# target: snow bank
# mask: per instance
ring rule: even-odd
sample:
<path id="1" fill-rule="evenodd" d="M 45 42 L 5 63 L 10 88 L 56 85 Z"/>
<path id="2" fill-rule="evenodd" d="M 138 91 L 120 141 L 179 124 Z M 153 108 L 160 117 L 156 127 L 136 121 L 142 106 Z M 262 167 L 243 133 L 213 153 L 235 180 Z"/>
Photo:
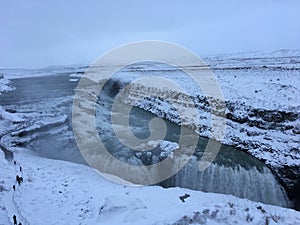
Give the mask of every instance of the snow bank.
<path id="1" fill-rule="evenodd" d="M 0 193 L 0 213 L 7 221 L 12 218 L 11 212 L 14 212 L 23 224 L 39 225 L 44 224 L 126 224 L 134 225 L 147 224 L 228 224 L 265 224 L 268 220 L 270 224 L 298 224 L 300 220 L 300 213 L 294 210 L 267 205 L 227 195 L 206 193 L 179 188 L 173 188 L 165 189 L 157 186 L 135 187 L 118 185 L 104 179 L 91 168 L 81 165 L 62 161 L 43 158 L 24 149 L 14 148 L 17 166 L 0 157 L 0 168 L 6 175 L 1 177 L 1 184 L 5 186 Z M 24 177 L 24 182 L 13 191 L 12 186 L 15 182 L 16 173 Z M 188 196 L 183 202 L 181 196 Z M 22 164 L 22 172 L 17 171 Z"/>
<path id="2" fill-rule="evenodd" d="M 0 96 L 2 92 L 6 92 L 11 91 L 15 89 L 10 83 L 10 79 L 9 81 L 5 76 L 4 78 L 4 75 L 0 73 Z"/>

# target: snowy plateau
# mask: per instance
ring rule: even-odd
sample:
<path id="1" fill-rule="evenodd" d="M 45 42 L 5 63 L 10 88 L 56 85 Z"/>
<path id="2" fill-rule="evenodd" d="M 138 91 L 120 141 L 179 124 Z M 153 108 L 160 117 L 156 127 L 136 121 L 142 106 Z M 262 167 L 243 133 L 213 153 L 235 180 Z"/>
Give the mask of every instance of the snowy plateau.
<path id="1" fill-rule="evenodd" d="M 18 100 L 13 94 L 18 92 L 19 81 L 31 83 L 42 77 L 54 77 L 58 80 L 67 75 L 68 82 L 76 88 L 77 83 L 84 75 L 87 65 L 73 66 L 55 66 L 39 69 L 0 69 L 0 162 L 0 225 L 13 224 L 13 214 L 21 224 L 39 225 L 44 224 L 117 224 L 158 224 L 278 224 L 300 224 L 300 212 L 293 209 L 252 201 L 227 194 L 211 193 L 179 187 L 141 186 L 123 185 L 112 182 L 100 176 L 98 172 L 78 160 L 66 161 L 63 157 L 77 157 L 78 152 L 72 146 L 73 133 L 70 128 L 71 122 L 72 93 L 39 93 L 50 98 L 41 100 L 37 92 L 28 99 L 22 99 L 23 92 Z M 226 122 L 225 137 L 221 140 L 222 144 L 234 147 L 263 162 L 274 174 L 289 196 L 291 204 L 299 204 L 300 156 L 300 104 L 299 94 L 300 80 L 300 50 L 282 50 L 269 53 L 250 53 L 221 55 L 204 57 L 204 61 L 212 70 L 224 96 L 226 108 Z M 137 65 L 131 65 L 118 72 L 107 86 L 120 90 L 142 74 L 147 77 L 156 76 L 161 73 L 164 78 L 172 79 L 188 92 L 184 93 L 176 92 L 150 82 L 144 83 L 135 82 L 131 84 L 130 93 L 123 103 L 133 105 L 178 125 L 184 125 L 192 129 L 202 137 L 211 137 L 210 121 L 211 109 L 207 96 L 176 68 L 163 65 L 154 65 L 150 62 L 143 62 Z M 71 149 L 66 156 L 62 150 L 59 157 L 45 157 L 37 147 L 42 145 L 46 149 L 50 149 L 47 142 L 35 146 L 36 140 L 46 140 L 53 142 L 57 149 Z M 188 110 L 188 98 L 192 99 L 199 115 L 197 122 L 189 117 L 179 118 L 174 106 Z M 162 157 L 173 156 L 173 149 L 179 149 L 178 143 L 164 142 L 160 144 Z M 23 177 L 24 181 L 19 185 L 16 181 L 16 175 Z M 57 81 L 56 88 L 65 88 Z"/>

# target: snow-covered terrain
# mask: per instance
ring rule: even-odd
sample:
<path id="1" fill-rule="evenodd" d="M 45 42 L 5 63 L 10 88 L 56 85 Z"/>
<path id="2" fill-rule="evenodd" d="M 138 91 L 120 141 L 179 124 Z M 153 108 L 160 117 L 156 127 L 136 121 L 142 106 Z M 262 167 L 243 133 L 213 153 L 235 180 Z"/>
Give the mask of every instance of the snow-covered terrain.
<path id="1" fill-rule="evenodd" d="M 216 56 L 204 59 L 212 68 L 224 96 L 226 107 L 227 125 L 222 143 L 237 147 L 262 160 L 277 173 L 289 188 L 293 188 L 294 183 L 299 180 L 300 150 L 299 132 L 300 120 L 299 116 L 300 108 L 300 89 L 300 50 L 284 50 L 271 53 L 258 53 Z M 179 70 L 166 65 L 156 65 L 150 62 L 145 62 L 125 68 L 114 77 L 111 86 L 123 87 L 131 80 L 145 76 L 156 76 L 160 75 L 176 82 L 185 89 L 188 94 L 184 94 L 168 90 L 162 85 L 152 82 L 138 82 L 131 83 L 129 94 L 124 102 L 132 104 L 178 124 L 183 123 L 175 110 L 174 105 L 185 110 L 189 104 L 187 100 L 192 96 L 193 102 L 199 111 L 199 123 L 195 124 L 195 117 L 186 117 L 184 123 L 192 128 L 202 136 L 207 137 L 211 136 L 210 119 L 210 109 L 209 100 L 193 82 Z"/>
<path id="2" fill-rule="evenodd" d="M 61 139 L 58 143 L 67 142 L 59 148 L 68 148 L 68 142 L 73 135 L 67 127 L 71 116 L 63 110 L 59 111 L 56 109 L 69 107 L 70 96 L 53 98 L 50 107 L 47 99 L 33 107 L 29 104 L 7 109 L 0 106 L 0 147 L 4 151 L 0 151 L 0 224 L 13 224 L 12 217 L 14 213 L 21 224 L 166 224 L 300 224 L 300 213 L 294 210 L 258 203 L 228 195 L 207 193 L 181 188 L 164 188 L 156 186 L 145 187 L 141 186 L 124 186 L 107 181 L 91 168 L 87 166 L 59 160 L 48 159 L 21 147 L 35 139 L 42 139 L 44 134 L 55 134 Z M 212 68 L 221 87 L 226 103 L 227 127 L 223 143 L 237 147 L 262 160 L 276 172 L 286 186 L 291 189 L 300 176 L 299 124 L 300 51 L 282 51 L 265 54 L 260 53 L 225 55 L 206 58 L 205 60 Z M 178 82 L 191 96 L 200 113 L 200 124 L 193 124 L 193 119 L 186 118 L 187 125 L 196 130 L 201 136 L 210 137 L 210 107 L 206 98 L 180 71 L 160 66 L 159 68 L 152 64 L 145 63 L 138 66 L 126 68 L 114 77 L 112 87 L 121 87 L 141 74 L 148 76 L 161 74 Z M 180 125 L 180 121 L 171 104 L 186 107 L 185 103 L 186 96 L 181 93 L 173 93 L 150 83 L 146 84 L 135 83 L 126 102 L 137 106 Z M 0 70 L 6 78 L 0 78 L 0 93 L 14 90 L 7 78 L 23 78 L 23 76 L 43 76 L 53 74 L 70 74 L 69 82 L 75 82 L 82 76 L 85 66 L 53 67 L 36 70 Z M 162 156 L 169 155 L 178 147 L 177 143 L 165 142 L 161 144 Z M 24 177 L 24 182 L 19 186 L 16 182 L 16 174 Z M 11 188 L 16 184 L 16 192 Z M 160 98 L 152 97 L 159 93 Z M 44 148 L 52 148 L 46 144 Z M 18 169 L 22 166 L 22 172 Z"/>
<path id="3" fill-rule="evenodd" d="M 257 224 L 290 224 L 295 225 L 300 222 L 300 213 L 294 210 L 267 205 L 227 195 L 206 193 L 179 188 L 172 188 L 166 189 L 156 186 L 136 187 L 119 185 L 106 180 L 89 167 L 64 161 L 47 159 L 39 156 L 25 149 L 13 148 L 17 165 L 14 165 L 12 161 L 7 161 L 0 151 L 1 182 L 0 203 L 0 224 L 12 224 L 12 215 L 16 215 L 18 220 L 24 224 L 38 225 L 43 224 L 128 224 L 132 225 L 149 224 Z M 16 175 L 24 177 L 24 182 L 18 185 L 15 180 Z M 11 188 L 16 184 L 16 192 Z M 22 172 L 19 171 L 19 166 L 22 166 Z"/>
<path id="4" fill-rule="evenodd" d="M 1 173 L 0 190 L 0 224 L 12 224 L 12 216 L 16 214 L 18 222 L 34 225 L 45 224 L 142 224 L 242 224 L 297 224 L 300 220 L 300 213 L 294 210 L 258 203 L 228 195 L 206 193 L 180 188 L 165 188 L 154 186 L 147 187 L 139 186 L 125 186 L 107 181 L 91 168 L 83 165 L 57 160 L 53 160 L 42 157 L 26 149 L 15 147 L 9 147 L 14 154 L 14 159 L 8 158 L 0 150 L 0 169 Z M 10 132 L 28 120 L 30 114 L 5 112 L 1 107 L 1 136 L 5 133 Z M 179 147 L 175 144 L 165 142 L 162 147 L 167 152 Z M 24 177 L 24 182 L 18 185 L 16 181 L 16 175 Z M 11 188 L 16 185 L 16 192 Z M 23 170 L 20 172 L 20 165 Z"/>

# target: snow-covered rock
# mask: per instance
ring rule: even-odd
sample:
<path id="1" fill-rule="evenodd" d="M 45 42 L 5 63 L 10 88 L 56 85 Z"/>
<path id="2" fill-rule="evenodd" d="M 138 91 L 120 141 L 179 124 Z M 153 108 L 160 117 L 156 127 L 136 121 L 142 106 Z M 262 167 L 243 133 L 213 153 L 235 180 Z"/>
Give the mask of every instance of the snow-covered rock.
<path id="1" fill-rule="evenodd" d="M 165 158 L 169 156 L 172 158 L 173 158 L 173 151 L 176 150 L 180 148 L 178 144 L 174 142 L 166 141 L 162 141 L 160 144 L 161 151 L 160 156 L 163 158 Z"/>
<path id="2" fill-rule="evenodd" d="M 6 92 L 11 91 L 15 89 L 15 87 L 14 87 L 10 84 L 10 80 L 5 77 L 4 74 L 0 73 L 0 96 L 2 92 Z"/>

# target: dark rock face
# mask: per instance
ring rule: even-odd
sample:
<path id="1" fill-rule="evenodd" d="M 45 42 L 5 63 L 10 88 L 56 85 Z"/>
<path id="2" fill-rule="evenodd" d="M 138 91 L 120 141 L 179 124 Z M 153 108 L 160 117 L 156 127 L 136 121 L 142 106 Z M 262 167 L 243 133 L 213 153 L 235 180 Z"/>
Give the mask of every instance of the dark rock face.
<path id="1" fill-rule="evenodd" d="M 237 102 L 235 103 L 230 102 L 226 102 L 226 107 L 228 111 L 226 115 L 229 120 L 240 123 L 247 123 L 251 127 L 255 126 L 255 127 L 266 130 L 271 129 L 275 129 L 286 130 L 293 129 L 293 132 L 297 132 L 296 128 L 289 124 L 287 125 L 286 123 L 295 121 L 295 120 L 299 119 L 299 114 L 292 112 L 280 111 L 260 109 L 252 108 L 243 104 Z"/>
<path id="2" fill-rule="evenodd" d="M 292 196 L 294 197 L 293 201 L 294 199 L 294 206 L 296 210 L 300 211 L 300 178 L 297 183 L 293 188 L 292 192 Z"/>
<path id="3" fill-rule="evenodd" d="M 278 169 L 276 168 L 272 171 L 276 171 L 276 173 L 279 177 L 282 184 L 285 188 L 287 192 L 288 196 L 293 203 L 296 210 L 300 211 L 300 166 L 292 166 L 294 167 L 289 166 L 285 166 L 283 167 Z"/>

